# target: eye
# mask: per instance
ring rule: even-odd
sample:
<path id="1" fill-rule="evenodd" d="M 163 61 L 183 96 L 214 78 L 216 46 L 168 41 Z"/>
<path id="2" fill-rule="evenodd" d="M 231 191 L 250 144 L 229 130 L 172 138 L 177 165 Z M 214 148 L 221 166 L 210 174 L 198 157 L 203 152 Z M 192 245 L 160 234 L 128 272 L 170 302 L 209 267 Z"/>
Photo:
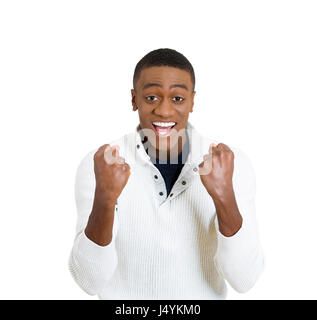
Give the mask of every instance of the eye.
<path id="1" fill-rule="evenodd" d="M 185 99 L 179 96 L 177 96 L 172 99 L 176 98 L 177 100 L 176 101 L 174 100 L 176 102 L 183 102 Z"/>
<path id="2" fill-rule="evenodd" d="M 153 99 L 157 99 L 158 98 L 154 96 L 148 96 L 144 98 L 148 101 L 156 101 Z"/>

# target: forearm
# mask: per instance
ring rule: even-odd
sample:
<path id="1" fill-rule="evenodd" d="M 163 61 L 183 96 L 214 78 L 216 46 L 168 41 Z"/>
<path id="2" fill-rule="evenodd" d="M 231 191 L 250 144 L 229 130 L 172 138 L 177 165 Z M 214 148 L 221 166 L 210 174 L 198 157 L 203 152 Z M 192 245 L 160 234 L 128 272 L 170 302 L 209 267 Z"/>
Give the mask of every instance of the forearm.
<path id="1" fill-rule="evenodd" d="M 242 224 L 242 217 L 239 211 L 234 192 L 233 187 L 229 186 L 227 189 L 215 196 L 213 196 L 213 199 L 215 207 L 219 225 L 219 229 L 221 233 L 225 236 L 229 237 L 234 235 L 241 228 Z"/>
<path id="2" fill-rule="evenodd" d="M 98 195 L 99 193 L 96 189 L 94 202 L 91 214 L 90 214 L 87 225 L 85 229 L 85 233 L 88 238 L 92 241 L 101 246 L 106 246 L 111 242 L 112 238 L 112 234 L 114 218 L 114 213 L 116 200 L 109 199 L 105 201 L 100 201 Z"/>
<path id="3" fill-rule="evenodd" d="M 89 294 L 94 295 L 99 293 L 107 282 L 111 279 L 117 267 L 118 260 L 114 242 L 112 241 L 106 246 L 99 246 L 87 237 L 83 231 L 76 237 L 69 259 L 69 268 L 74 279 L 81 288 Z"/>
<path id="4" fill-rule="evenodd" d="M 232 150 L 227 146 L 223 144 L 218 144 L 217 147 L 212 147 L 211 156 L 204 157 L 204 164 L 209 165 L 212 169 L 208 175 L 202 175 L 201 179 L 206 189 L 212 198 L 214 203 L 216 212 L 215 217 L 215 228 L 217 236 L 217 249 L 214 259 L 216 267 L 219 272 L 230 284 L 233 288 L 239 292 L 245 292 L 253 286 L 263 269 L 264 263 L 264 257 L 258 234 L 255 212 L 255 176 L 249 159 L 238 149 Z"/>
<path id="5" fill-rule="evenodd" d="M 216 224 L 217 238 L 217 251 L 215 257 L 215 263 L 218 270 L 225 280 L 238 292 L 245 292 L 252 288 L 256 281 L 259 277 L 263 270 L 264 264 L 264 257 L 261 245 L 258 237 L 257 230 L 248 222 L 246 227 L 245 221 L 243 222 L 243 226 L 239 229 L 237 233 L 229 237 L 224 236 L 218 228 L 219 224 L 216 217 L 215 226 Z"/>
<path id="6" fill-rule="evenodd" d="M 218 244 L 215 259 L 216 264 L 219 271 L 235 290 L 239 292 L 245 292 L 253 286 L 261 273 L 263 269 L 264 258 L 262 249 L 259 238 L 255 216 L 255 211 L 254 198 L 247 201 L 241 201 L 238 196 L 237 201 L 233 200 L 232 193 L 225 202 L 216 200 L 216 205 L 217 211 L 215 223 Z M 239 206 L 239 209 L 235 208 Z"/>
<path id="7" fill-rule="evenodd" d="M 108 280 L 112 277 L 116 269 L 118 260 L 113 238 L 118 230 L 117 221 L 114 213 L 115 207 L 115 202 L 109 201 L 107 205 L 103 204 L 95 198 L 94 204 L 85 229 L 80 233 L 76 237 L 69 261 L 69 268 L 75 280 L 81 288 L 89 294 L 97 294 Z"/>

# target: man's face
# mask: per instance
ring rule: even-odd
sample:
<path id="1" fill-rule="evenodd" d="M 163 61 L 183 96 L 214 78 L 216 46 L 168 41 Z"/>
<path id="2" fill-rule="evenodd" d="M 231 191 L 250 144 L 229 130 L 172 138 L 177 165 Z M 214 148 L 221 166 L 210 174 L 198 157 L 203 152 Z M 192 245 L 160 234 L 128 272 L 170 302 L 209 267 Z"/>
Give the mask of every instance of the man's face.
<path id="1" fill-rule="evenodd" d="M 156 146 L 156 149 L 160 149 L 161 142 L 166 140 L 165 145 L 168 151 L 170 147 L 170 139 L 174 134 L 180 130 L 185 130 L 188 121 L 189 113 L 193 111 L 195 90 L 193 93 L 193 85 L 191 79 L 190 73 L 184 70 L 172 67 L 163 66 L 151 67 L 143 69 L 135 86 L 135 90 L 131 88 L 133 111 L 138 110 L 139 114 L 140 124 L 141 129 L 149 130 L 154 133 L 149 138 L 152 145 Z"/>

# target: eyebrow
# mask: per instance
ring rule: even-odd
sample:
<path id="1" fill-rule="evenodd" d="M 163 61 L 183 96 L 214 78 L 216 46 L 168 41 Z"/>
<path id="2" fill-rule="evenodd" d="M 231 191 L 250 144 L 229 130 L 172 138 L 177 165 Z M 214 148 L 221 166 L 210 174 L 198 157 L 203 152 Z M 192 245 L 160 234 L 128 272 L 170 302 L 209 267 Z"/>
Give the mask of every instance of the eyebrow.
<path id="1" fill-rule="evenodd" d="M 148 83 L 143 86 L 143 90 L 150 87 L 155 86 L 162 88 L 162 85 L 157 83 Z M 184 84 L 174 84 L 170 86 L 169 89 L 176 88 L 174 87 L 179 87 L 184 89 L 188 91 L 188 87 Z"/>

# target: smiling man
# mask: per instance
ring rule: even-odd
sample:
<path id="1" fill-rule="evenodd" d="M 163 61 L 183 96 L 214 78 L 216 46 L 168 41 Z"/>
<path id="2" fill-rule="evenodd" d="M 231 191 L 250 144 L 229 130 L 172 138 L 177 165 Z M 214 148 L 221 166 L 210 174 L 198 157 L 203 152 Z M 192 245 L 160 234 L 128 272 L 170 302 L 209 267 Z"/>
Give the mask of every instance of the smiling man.
<path id="1" fill-rule="evenodd" d="M 139 122 L 134 131 L 89 152 L 80 163 L 76 177 L 76 201 L 78 216 L 75 238 L 69 261 L 70 271 L 78 285 L 90 295 L 97 295 L 102 299 L 225 299 L 227 291 L 226 281 L 238 292 L 245 292 L 252 288 L 263 270 L 264 258 L 258 234 L 255 212 L 255 176 L 249 159 L 241 150 L 202 136 L 188 120 L 189 114 L 193 112 L 195 91 L 195 76 L 192 64 L 180 53 L 171 49 L 157 49 L 144 56 L 135 67 L 131 93 L 133 111 L 138 111 Z"/>

